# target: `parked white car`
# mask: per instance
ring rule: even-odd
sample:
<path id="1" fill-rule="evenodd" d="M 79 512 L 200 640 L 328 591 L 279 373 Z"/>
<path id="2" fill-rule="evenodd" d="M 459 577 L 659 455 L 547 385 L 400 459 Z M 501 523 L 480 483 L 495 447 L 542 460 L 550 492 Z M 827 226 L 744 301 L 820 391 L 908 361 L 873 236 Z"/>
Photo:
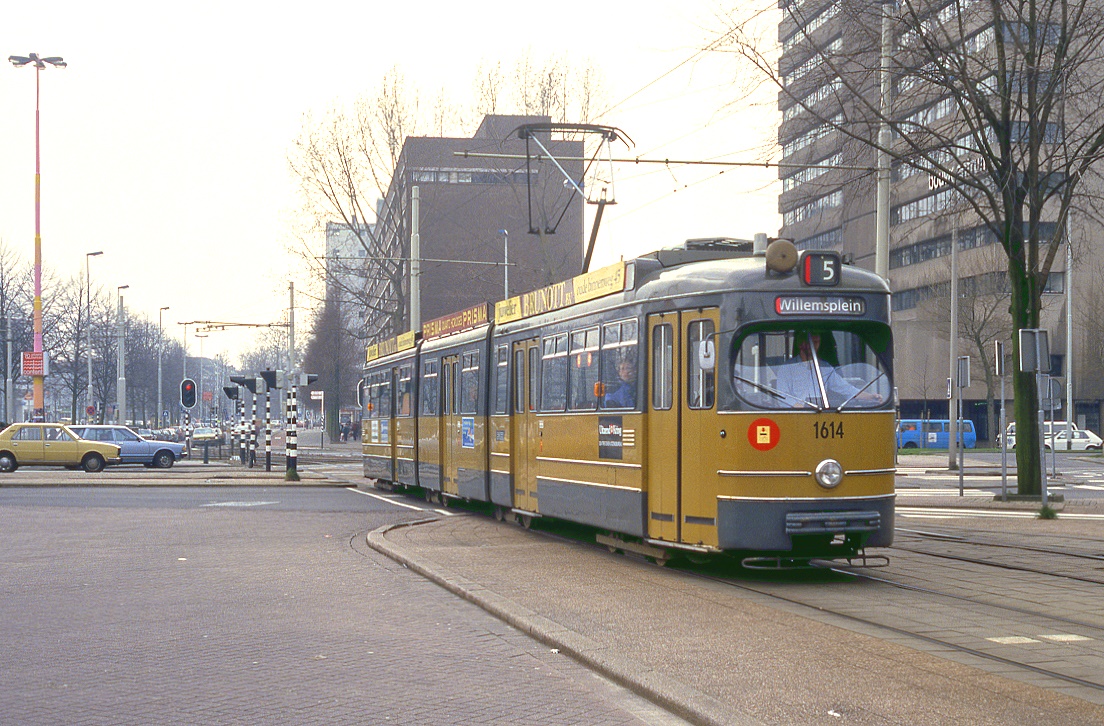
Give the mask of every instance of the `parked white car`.
<path id="1" fill-rule="evenodd" d="M 1071 451 L 1102 450 L 1104 443 L 1100 437 L 1088 430 L 1075 430 L 1071 432 L 1072 438 L 1067 439 L 1067 434 L 1066 430 L 1060 430 L 1052 437 L 1048 437 L 1043 444 L 1048 450 L 1053 448 L 1058 451 L 1073 450 Z"/>
<path id="2" fill-rule="evenodd" d="M 1064 434 L 1067 425 L 1065 421 L 1045 421 L 1043 424 L 1043 434 L 1044 438 L 1049 438 L 1053 432 L 1059 432 Z M 1007 440 L 1009 449 L 1015 449 L 1016 445 L 1016 422 L 1009 422 L 1004 436 Z M 997 441 L 997 445 L 1000 446 L 1002 437 L 998 434 Z M 1071 424 L 1071 428 L 1075 431 L 1079 430 L 1076 424 Z M 1060 446 L 1059 450 L 1065 447 Z M 1062 442 L 1064 444 L 1064 436 Z"/>

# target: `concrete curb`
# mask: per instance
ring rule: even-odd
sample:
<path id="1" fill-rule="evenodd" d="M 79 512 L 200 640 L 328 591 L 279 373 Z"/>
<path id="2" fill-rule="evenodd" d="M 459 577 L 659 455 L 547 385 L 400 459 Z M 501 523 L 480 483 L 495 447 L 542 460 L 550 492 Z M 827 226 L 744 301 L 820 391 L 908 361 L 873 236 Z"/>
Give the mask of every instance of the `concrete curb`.
<path id="1" fill-rule="evenodd" d="M 451 577 L 417 560 L 386 539 L 385 535 L 391 530 L 436 522 L 436 517 L 381 527 L 368 533 L 366 539 L 368 546 L 484 610 L 499 619 L 544 644 L 555 648 L 596 672 L 682 718 L 695 723 L 723 726 L 750 726 L 762 723 L 746 715 L 734 716 L 732 709 L 706 694 L 653 672 L 639 673 L 632 662 L 614 655 L 604 646 L 579 633 L 570 630 L 506 598 L 464 578 Z"/>

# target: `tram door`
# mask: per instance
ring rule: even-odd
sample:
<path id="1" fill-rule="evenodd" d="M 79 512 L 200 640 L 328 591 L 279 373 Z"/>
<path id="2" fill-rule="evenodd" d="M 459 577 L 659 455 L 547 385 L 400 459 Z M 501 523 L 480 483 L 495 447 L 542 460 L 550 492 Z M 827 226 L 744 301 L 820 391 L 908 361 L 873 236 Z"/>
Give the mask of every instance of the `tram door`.
<path id="1" fill-rule="evenodd" d="M 458 458 L 461 447 L 461 418 L 459 410 L 459 357 L 454 355 L 443 357 L 441 373 L 443 384 L 441 394 L 441 427 L 440 436 L 442 492 L 458 495 Z"/>
<path id="2" fill-rule="evenodd" d="M 718 441 L 715 393 L 715 349 L 700 344 L 713 341 L 719 318 L 718 309 L 709 309 L 651 315 L 648 319 L 648 454 L 648 534 L 653 539 L 697 543 L 716 538 L 710 531 L 710 518 L 715 529 L 715 504 L 703 501 L 701 484 L 715 476 L 715 457 L 711 456 L 706 442 Z"/>
<path id="3" fill-rule="evenodd" d="M 536 470 L 536 459 L 540 452 L 541 440 L 538 420 L 536 414 L 536 405 L 539 386 L 539 339 L 515 342 L 513 351 L 514 361 L 514 379 L 513 414 L 511 418 L 511 466 L 514 508 L 532 512 L 538 512 Z"/>

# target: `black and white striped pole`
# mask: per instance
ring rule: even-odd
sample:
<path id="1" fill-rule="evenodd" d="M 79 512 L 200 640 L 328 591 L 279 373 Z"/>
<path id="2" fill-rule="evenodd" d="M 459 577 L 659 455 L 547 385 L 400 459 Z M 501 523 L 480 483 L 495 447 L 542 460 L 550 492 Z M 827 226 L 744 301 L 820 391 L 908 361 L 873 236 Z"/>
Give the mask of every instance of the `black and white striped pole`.
<path id="1" fill-rule="evenodd" d="M 271 417 L 271 402 L 272 390 L 266 387 L 265 396 L 265 468 L 266 472 L 271 472 L 271 448 L 272 440 Z"/>
<path id="2" fill-rule="evenodd" d="M 235 421 L 232 420 L 230 428 L 231 439 L 230 440 L 230 449 L 231 463 L 237 457 L 239 429 Z M 240 390 L 236 384 L 232 386 L 223 386 L 224 393 L 231 402 L 234 407 L 235 415 L 238 411 L 238 401 Z"/>
<path id="3" fill-rule="evenodd" d="M 286 471 L 285 480 L 299 481 L 297 470 L 297 381 L 293 381 L 288 390 L 288 424 L 286 454 Z"/>
<path id="4" fill-rule="evenodd" d="M 246 385 L 253 394 L 249 430 L 249 468 L 256 467 L 257 433 L 258 420 L 257 411 L 257 403 L 258 391 L 263 384 L 263 380 L 259 378 L 252 378 L 252 385 Z"/>
<path id="5" fill-rule="evenodd" d="M 295 345 L 295 320 L 294 281 L 289 284 L 288 337 L 288 359 L 289 363 L 287 379 L 288 389 L 288 428 L 286 438 L 286 453 L 285 481 L 300 481 L 297 469 L 297 389 L 300 382 Z"/>

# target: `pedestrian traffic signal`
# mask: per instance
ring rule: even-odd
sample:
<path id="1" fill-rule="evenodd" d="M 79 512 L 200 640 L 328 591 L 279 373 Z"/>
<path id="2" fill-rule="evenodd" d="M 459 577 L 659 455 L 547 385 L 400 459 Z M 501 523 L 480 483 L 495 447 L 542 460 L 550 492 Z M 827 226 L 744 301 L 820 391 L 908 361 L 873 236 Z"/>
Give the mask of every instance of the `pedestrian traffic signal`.
<path id="1" fill-rule="evenodd" d="M 195 407 L 197 402 L 197 390 L 195 380 L 185 378 L 181 383 L 180 392 L 180 402 L 182 407 L 186 409 L 190 409 Z"/>

